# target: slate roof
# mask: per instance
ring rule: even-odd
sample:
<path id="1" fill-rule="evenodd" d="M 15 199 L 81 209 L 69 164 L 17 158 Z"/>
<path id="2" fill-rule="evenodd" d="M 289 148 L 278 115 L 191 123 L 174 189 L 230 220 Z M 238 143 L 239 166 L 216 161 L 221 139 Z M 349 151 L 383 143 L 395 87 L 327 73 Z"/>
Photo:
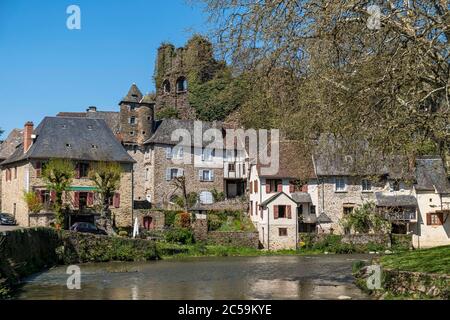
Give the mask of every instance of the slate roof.
<path id="1" fill-rule="evenodd" d="M 133 83 L 129 90 L 127 94 L 122 100 L 121 102 L 138 103 L 143 99 L 143 95 L 141 91 L 139 89 L 136 84 Z"/>
<path id="2" fill-rule="evenodd" d="M 272 147 L 277 146 L 279 151 L 279 167 L 276 173 L 270 174 L 265 174 L 262 169 L 266 167 L 270 167 L 270 165 L 263 165 L 258 159 L 257 166 L 258 174 L 263 177 L 274 178 L 283 178 L 306 179 L 314 178 L 314 169 L 310 150 L 304 146 L 300 141 L 284 140 L 273 144 L 268 143 L 266 150 L 269 157 L 273 157 L 271 151 Z"/>
<path id="3" fill-rule="evenodd" d="M 104 120 L 100 119 L 53 117 L 46 117 L 35 130 L 34 133 L 37 137 L 26 154 L 24 154 L 22 144 L 18 147 L 12 156 L 2 163 L 2 165 L 10 164 L 19 161 L 32 159 L 65 158 L 65 159 L 95 161 L 109 161 L 127 163 L 133 163 L 134 161 L 128 154 L 109 128 Z"/>
<path id="4" fill-rule="evenodd" d="M 57 117 L 65 117 L 80 118 L 99 119 L 103 119 L 107 123 L 108 127 L 112 130 L 114 134 L 118 133 L 120 129 L 120 113 L 112 111 L 90 111 L 86 112 L 61 112 L 57 114 Z"/>
<path id="5" fill-rule="evenodd" d="M 158 144 L 177 145 L 180 141 L 172 141 L 172 134 L 178 129 L 186 130 L 189 134 L 191 138 L 191 145 L 194 145 L 194 120 L 165 119 L 166 120 L 157 121 L 155 124 L 155 132 L 152 137 L 145 142 L 145 144 Z M 225 144 L 225 128 L 222 122 L 201 122 L 202 126 L 202 134 L 204 134 L 207 130 L 212 129 L 218 129 L 222 131 L 222 135 Z M 207 146 L 213 141 L 202 141 L 202 146 Z"/>
<path id="6" fill-rule="evenodd" d="M 266 207 L 268 204 L 272 202 L 280 196 L 283 195 L 287 196 L 286 197 L 294 202 L 296 202 L 290 196 L 283 192 L 279 192 L 275 194 L 274 195 L 267 199 L 263 202 L 261 204 L 262 207 Z"/>
<path id="7" fill-rule="evenodd" d="M 375 202 L 378 207 L 415 207 L 417 206 L 417 202 L 416 198 L 412 195 L 401 195 L 397 194 L 389 195 L 383 194 L 380 192 L 376 192 L 375 194 L 376 200 Z"/>
<path id="8" fill-rule="evenodd" d="M 0 145 L 0 161 L 4 160 L 10 157 L 15 151 L 17 146 L 21 144 L 23 139 L 23 131 L 20 129 L 13 129 L 8 136 L 5 141 L 3 141 Z"/>
<path id="9" fill-rule="evenodd" d="M 393 179 L 414 179 L 414 173 L 406 157 L 398 155 L 384 156 L 369 148 L 366 143 L 356 140 L 350 142 L 348 146 L 343 147 L 341 142 L 336 142 L 336 139 L 322 136 L 317 140 L 317 144 L 314 153 L 314 164 L 317 175 L 322 176 L 347 176 L 386 175 Z M 344 155 L 344 149 L 348 149 L 348 155 Z"/>
<path id="10" fill-rule="evenodd" d="M 450 183 L 447 177 L 447 174 L 441 157 L 435 156 L 431 156 L 429 157 L 424 157 L 416 159 L 416 183 L 415 188 L 418 190 L 431 191 L 440 193 L 445 194 L 450 193 Z"/>
<path id="11" fill-rule="evenodd" d="M 309 193 L 305 192 L 296 192 L 291 194 L 292 199 L 297 203 L 312 203 L 311 195 Z"/>

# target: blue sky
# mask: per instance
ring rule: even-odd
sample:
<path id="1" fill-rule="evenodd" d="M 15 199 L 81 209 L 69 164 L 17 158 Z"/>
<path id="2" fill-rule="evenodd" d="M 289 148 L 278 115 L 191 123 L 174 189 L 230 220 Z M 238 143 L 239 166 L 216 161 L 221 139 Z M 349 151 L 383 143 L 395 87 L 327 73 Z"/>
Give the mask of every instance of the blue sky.
<path id="1" fill-rule="evenodd" d="M 94 105 L 103 110 L 117 110 L 117 105 L 134 81 L 144 93 L 154 91 L 153 74 L 157 48 L 163 42 L 171 42 L 177 46 L 182 46 L 193 33 L 203 33 L 207 30 L 206 17 L 199 6 L 193 7 L 184 0 L 52 0 L 43 1 L 29 0 L 0 0 L 0 128 L 6 130 L 2 138 L 13 128 L 22 126 L 26 121 L 31 120 L 38 124 L 45 115 L 54 115 L 60 111 L 84 111 L 89 105 Z M 81 30 L 67 30 L 66 21 L 69 16 L 66 12 L 67 7 L 73 4 L 81 8 Z"/>

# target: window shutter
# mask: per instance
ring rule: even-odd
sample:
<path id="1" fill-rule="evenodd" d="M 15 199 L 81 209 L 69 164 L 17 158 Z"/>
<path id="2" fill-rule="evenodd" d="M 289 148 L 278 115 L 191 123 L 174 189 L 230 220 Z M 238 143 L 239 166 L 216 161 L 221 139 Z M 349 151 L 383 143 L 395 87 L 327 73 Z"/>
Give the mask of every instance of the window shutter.
<path id="1" fill-rule="evenodd" d="M 94 194 L 93 192 L 89 192 L 87 198 L 87 205 L 89 206 L 93 206 L 94 202 Z"/>
<path id="2" fill-rule="evenodd" d="M 278 206 L 274 206 L 274 219 L 278 219 L 279 217 L 279 208 Z"/>
<path id="3" fill-rule="evenodd" d="M 281 183 L 277 185 L 277 190 L 278 192 L 282 192 L 283 190 L 283 184 Z"/>
<path id="4" fill-rule="evenodd" d="M 266 180 L 266 193 L 271 193 L 271 188 L 270 181 L 268 180 Z"/>
<path id="5" fill-rule="evenodd" d="M 257 216 L 258 215 L 258 211 L 259 207 L 257 200 L 255 203 L 255 215 Z"/>
<path id="6" fill-rule="evenodd" d="M 290 183 L 289 186 L 289 191 L 290 193 L 294 193 L 295 189 L 295 185 L 292 183 Z"/>
<path id="7" fill-rule="evenodd" d="M 287 208 L 287 217 L 288 219 L 292 219 L 292 211 L 291 206 L 290 206 L 285 207 Z"/>
<path id="8" fill-rule="evenodd" d="M 210 170 L 210 181 L 214 181 L 215 180 L 214 171 L 215 170 Z"/>
<path id="9" fill-rule="evenodd" d="M 74 200 L 73 204 L 74 208 L 77 208 L 75 209 L 79 208 L 79 203 L 80 199 L 79 195 L 80 196 L 79 192 L 75 192 L 74 195 Z"/>
<path id="10" fill-rule="evenodd" d="M 443 213 L 439 213 L 438 216 L 440 223 L 440 225 L 443 225 L 444 223 L 444 218 Z"/>
<path id="11" fill-rule="evenodd" d="M 56 192 L 52 190 L 50 194 L 51 198 L 51 202 L 54 203 L 56 202 Z"/>
<path id="12" fill-rule="evenodd" d="M 171 179 L 171 170 L 172 169 L 168 168 L 166 170 L 166 181 L 170 181 Z"/>
<path id="13" fill-rule="evenodd" d="M 172 159 L 172 147 L 166 147 L 166 158 L 168 159 Z"/>
<path id="14" fill-rule="evenodd" d="M 40 178 L 42 173 L 42 163 L 39 161 L 37 161 L 36 164 L 36 178 Z"/>
<path id="15" fill-rule="evenodd" d="M 257 193 L 258 193 L 259 189 L 258 191 L 258 180 L 255 180 L 254 183 L 254 192 Z"/>
<path id="16" fill-rule="evenodd" d="M 203 170 L 199 170 L 199 181 L 202 181 L 203 179 Z"/>
<path id="17" fill-rule="evenodd" d="M 253 215 L 253 201 L 250 201 L 250 214 Z"/>
<path id="18" fill-rule="evenodd" d="M 39 202 L 42 203 L 43 202 L 42 199 L 41 191 L 37 190 L 36 189 L 35 193 L 38 198 Z"/>
<path id="19" fill-rule="evenodd" d="M 177 169 L 177 177 L 183 177 L 184 175 L 184 169 Z"/>
<path id="20" fill-rule="evenodd" d="M 427 223 L 427 225 L 431 225 L 432 224 L 431 219 L 431 213 L 427 213 L 426 217 Z"/>
<path id="21" fill-rule="evenodd" d="M 120 195 L 119 193 L 115 193 L 114 198 L 114 206 L 115 208 L 119 208 L 120 206 Z"/>
<path id="22" fill-rule="evenodd" d="M 254 193 L 253 192 L 253 182 L 250 182 L 249 189 L 250 194 Z"/>
<path id="23" fill-rule="evenodd" d="M 76 166 L 76 179 L 80 179 L 80 163 L 77 163 Z"/>

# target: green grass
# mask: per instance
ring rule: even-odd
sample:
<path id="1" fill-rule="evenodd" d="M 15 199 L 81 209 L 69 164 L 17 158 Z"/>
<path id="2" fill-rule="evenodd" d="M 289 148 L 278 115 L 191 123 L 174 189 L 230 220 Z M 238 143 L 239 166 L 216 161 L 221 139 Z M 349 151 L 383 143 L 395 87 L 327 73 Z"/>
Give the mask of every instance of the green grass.
<path id="1" fill-rule="evenodd" d="M 450 274 L 450 246 L 445 246 L 428 249 L 425 249 L 400 253 L 395 255 L 384 256 L 380 258 L 380 261 L 383 266 L 387 268 L 396 269 L 403 271 L 449 274 Z"/>
<path id="2" fill-rule="evenodd" d="M 243 247 L 234 247 L 215 245 L 206 245 L 200 244 L 184 245 L 161 242 L 157 242 L 157 251 L 160 257 L 164 259 L 177 258 L 200 257 L 215 257 L 238 256 L 249 256 L 247 257 L 257 256 L 292 255 L 308 255 L 321 253 L 322 252 L 299 250 L 300 251 L 292 250 L 269 251 Z"/>

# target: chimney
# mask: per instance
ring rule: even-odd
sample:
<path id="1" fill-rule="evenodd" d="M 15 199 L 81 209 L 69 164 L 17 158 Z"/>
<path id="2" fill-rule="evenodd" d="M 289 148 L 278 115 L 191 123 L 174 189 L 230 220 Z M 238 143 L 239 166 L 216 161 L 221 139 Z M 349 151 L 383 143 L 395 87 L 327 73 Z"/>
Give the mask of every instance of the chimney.
<path id="1" fill-rule="evenodd" d="M 87 112 L 97 112 L 97 107 L 95 106 L 89 106 L 87 110 Z"/>
<path id="2" fill-rule="evenodd" d="M 24 127 L 23 138 L 24 153 L 26 153 L 29 149 L 31 146 L 33 142 L 32 138 L 34 127 L 34 126 L 33 122 L 30 121 L 26 123 Z"/>

